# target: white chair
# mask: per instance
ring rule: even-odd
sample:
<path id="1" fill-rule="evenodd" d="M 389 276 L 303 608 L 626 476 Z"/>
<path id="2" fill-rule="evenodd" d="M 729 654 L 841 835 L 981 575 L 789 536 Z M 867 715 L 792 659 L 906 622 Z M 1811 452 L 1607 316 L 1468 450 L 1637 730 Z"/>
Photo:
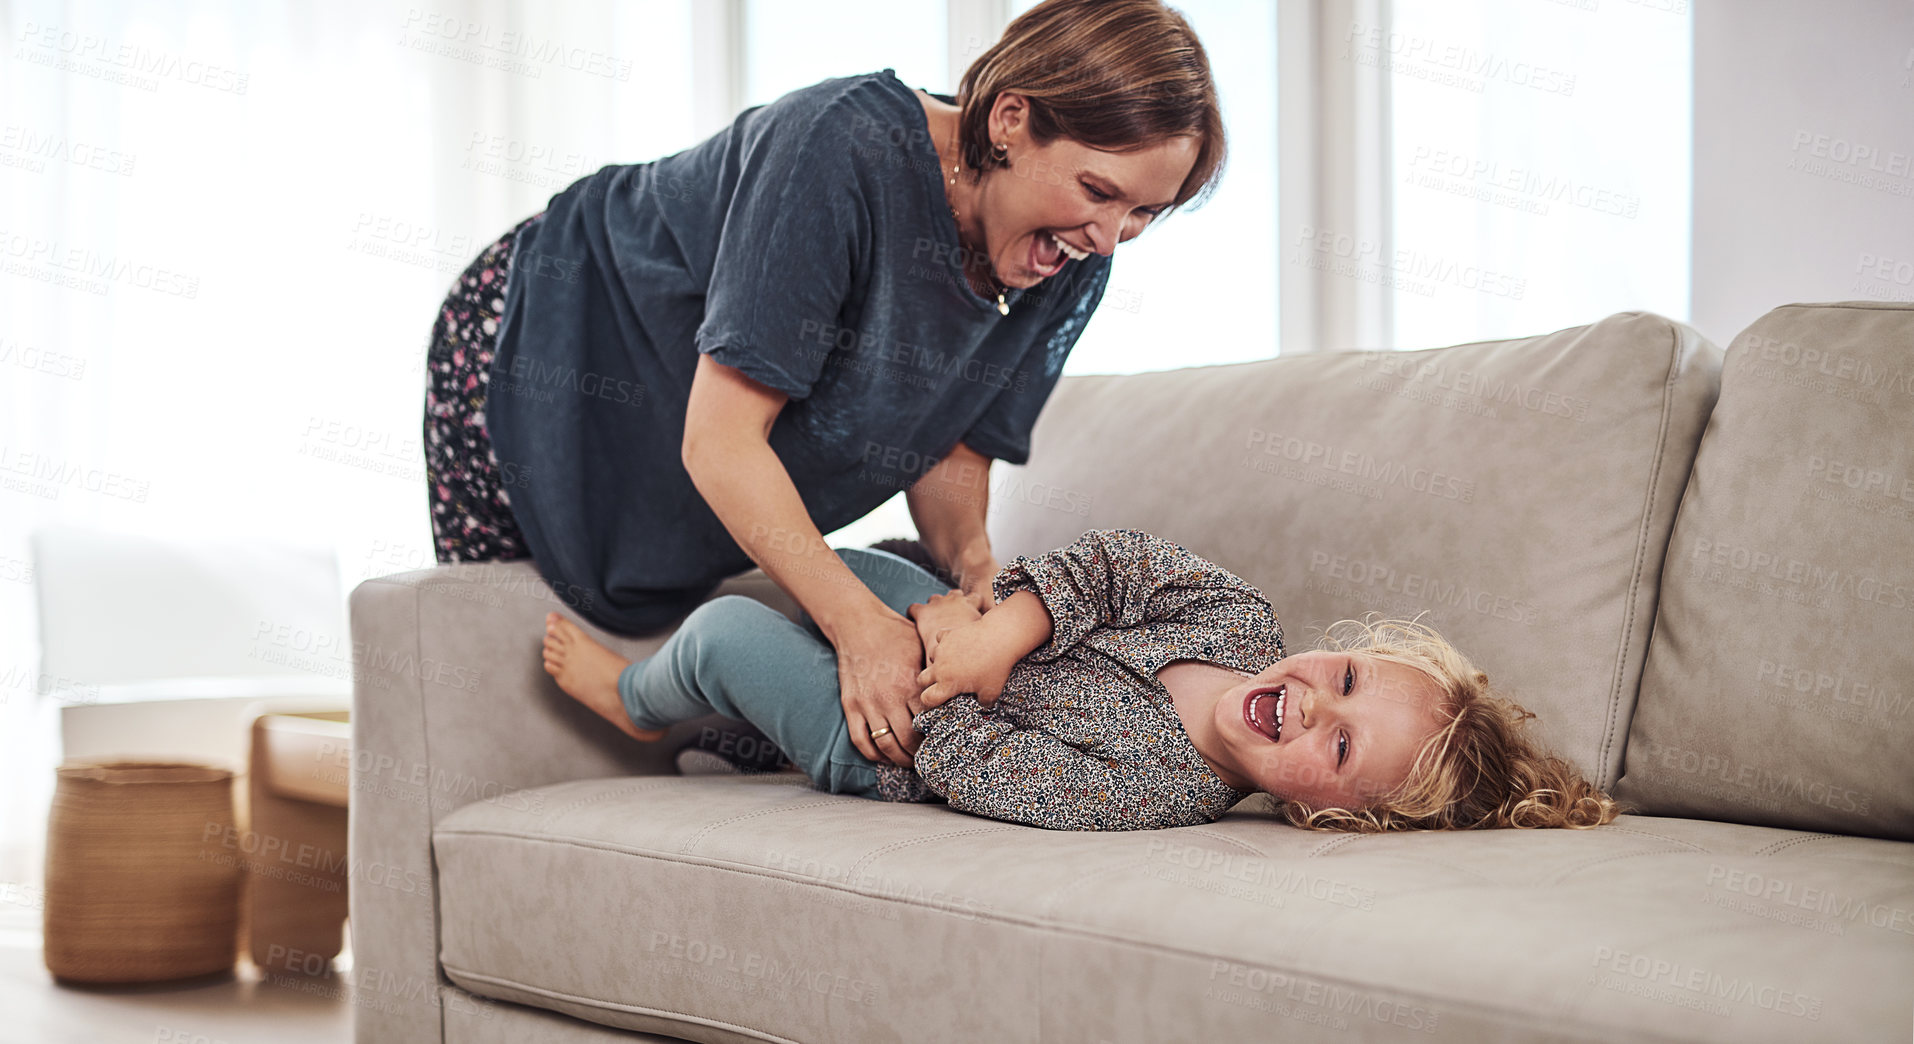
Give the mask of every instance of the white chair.
<path id="1" fill-rule="evenodd" d="M 330 550 L 245 542 L 182 542 L 76 526 L 37 529 L 30 539 L 38 603 L 42 692 L 62 702 L 61 729 L 65 757 L 160 757 L 207 761 L 244 772 L 248 744 L 246 707 L 261 698 L 282 699 L 311 709 L 340 710 L 349 707 L 352 667 L 344 601 L 336 559 Z"/>

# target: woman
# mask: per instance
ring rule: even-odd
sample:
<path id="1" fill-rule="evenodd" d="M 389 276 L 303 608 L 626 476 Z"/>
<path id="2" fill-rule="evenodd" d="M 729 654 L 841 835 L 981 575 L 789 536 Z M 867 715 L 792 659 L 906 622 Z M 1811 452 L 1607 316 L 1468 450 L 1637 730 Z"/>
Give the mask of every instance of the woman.
<path id="1" fill-rule="evenodd" d="M 617 633 L 648 633 L 684 617 L 723 580 L 756 564 L 800 604 L 836 649 L 846 723 L 856 748 L 871 760 L 910 765 L 923 655 L 913 623 L 883 603 L 826 545 L 821 534 L 851 522 L 903 489 L 925 547 L 981 609 L 998 568 L 984 526 L 990 460 L 1026 461 L 1031 427 L 1106 285 L 1114 247 L 1214 186 L 1225 153 L 1220 114 L 1204 51 L 1183 19 L 1156 0 L 1047 0 L 1022 16 L 966 71 L 955 99 L 910 90 L 889 71 L 825 81 L 748 111 L 702 145 L 650 163 L 608 167 L 577 182 L 487 250 L 458 281 L 435 330 L 425 429 L 435 537 L 441 561 L 533 557 L 544 579 L 585 617 Z"/>

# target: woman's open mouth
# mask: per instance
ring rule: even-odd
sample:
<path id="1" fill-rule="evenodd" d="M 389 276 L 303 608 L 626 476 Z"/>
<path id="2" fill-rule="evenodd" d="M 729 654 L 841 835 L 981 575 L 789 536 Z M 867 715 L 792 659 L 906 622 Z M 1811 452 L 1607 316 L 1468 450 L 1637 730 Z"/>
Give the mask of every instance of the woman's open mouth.
<path id="1" fill-rule="evenodd" d="M 1040 231 L 1032 234 L 1028 262 L 1029 270 L 1039 278 L 1046 278 L 1057 273 L 1068 260 L 1081 260 L 1089 256 L 1089 252 L 1077 248 L 1048 231 Z"/>
<path id="2" fill-rule="evenodd" d="M 1251 729 L 1274 742 L 1279 740 L 1286 712 L 1286 686 L 1279 685 L 1273 689 L 1251 691 L 1244 703 L 1244 719 Z"/>

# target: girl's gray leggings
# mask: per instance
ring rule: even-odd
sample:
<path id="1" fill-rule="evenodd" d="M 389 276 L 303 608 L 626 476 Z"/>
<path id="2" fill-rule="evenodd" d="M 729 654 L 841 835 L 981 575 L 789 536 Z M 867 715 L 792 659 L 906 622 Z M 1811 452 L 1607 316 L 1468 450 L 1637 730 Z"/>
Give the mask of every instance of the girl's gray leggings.
<path id="1" fill-rule="evenodd" d="M 629 665 L 619 676 L 618 689 L 630 719 L 641 729 L 658 729 L 715 712 L 756 725 L 818 788 L 835 793 L 872 794 L 878 785 L 874 765 L 852 745 L 841 705 L 836 652 L 807 613 L 800 624 L 755 599 L 726 594 L 699 605 L 653 656 Z M 885 604 L 902 615 L 909 606 L 950 588 L 910 561 L 882 550 L 837 549 L 840 559 Z"/>

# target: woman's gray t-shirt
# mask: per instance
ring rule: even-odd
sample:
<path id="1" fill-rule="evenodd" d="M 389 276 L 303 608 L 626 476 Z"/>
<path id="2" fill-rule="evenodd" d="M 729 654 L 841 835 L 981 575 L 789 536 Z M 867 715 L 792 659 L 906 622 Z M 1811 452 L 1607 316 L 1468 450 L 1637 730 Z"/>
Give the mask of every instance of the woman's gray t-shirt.
<path id="1" fill-rule="evenodd" d="M 680 461 L 685 412 L 698 354 L 704 353 L 789 396 L 768 437 L 821 533 L 846 525 L 917 481 L 960 441 L 983 455 L 1019 464 L 1027 461 L 1032 426 L 1107 284 L 1110 258 L 1092 254 L 1027 291 L 1009 291 L 1007 317 L 968 285 L 936 151 L 916 94 L 889 71 L 823 81 L 742 113 L 728 128 L 691 149 L 649 163 L 607 166 L 553 197 L 545 213 L 518 233 L 487 394 L 486 421 L 511 509 L 542 575 L 565 602 L 607 630 L 633 635 L 658 630 L 688 613 L 723 580 L 753 565 L 697 491 Z"/>

